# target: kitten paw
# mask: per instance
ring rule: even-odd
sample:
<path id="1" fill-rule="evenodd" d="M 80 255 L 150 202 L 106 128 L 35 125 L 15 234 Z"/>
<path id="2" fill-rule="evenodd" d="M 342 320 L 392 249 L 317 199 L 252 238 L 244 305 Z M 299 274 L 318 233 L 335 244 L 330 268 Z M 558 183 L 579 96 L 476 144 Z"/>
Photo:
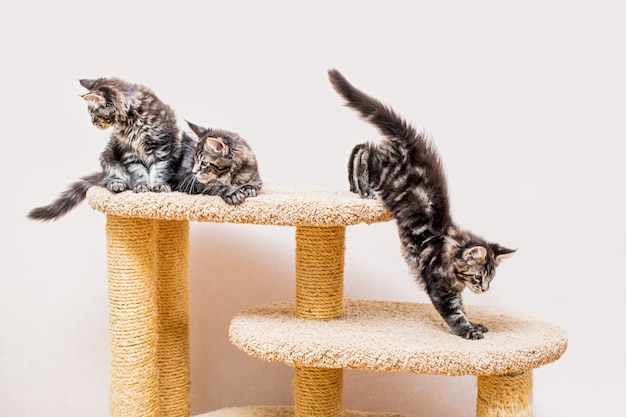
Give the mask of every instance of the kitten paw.
<path id="1" fill-rule="evenodd" d="M 457 335 L 469 340 L 479 340 L 484 338 L 484 333 L 487 329 L 481 325 L 469 327 L 458 332 Z"/>
<path id="2" fill-rule="evenodd" d="M 150 190 L 149 186 L 146 184 L 138 184 L 133 187 L 133 192 L 138 193 L 140 193 L 149 192 Z"/>
<path id="3" fill-rule="evenodd" d="M 107 189 L 112 192 L 119 193 L 128 190 L 126 183 L 120 180 L 111 180 L 107 185 Z"/>
<path id="4" fill-rule="evenodd" d="M 166 184 L 158 184 L 153 187 L 152 186 L 152 191 L 155 192 L 170 192 L 171 190 L 170 186 Z"/>
<path id="5" fill-rule="evenodd" d="M 366 199 L 376 199 L 376 195 L 374 191 L 369 189 L 365 190 L 361 190 L 360 194 L 359 192 L 361 198 Z"/>
<path id="6" fill-rule="evenodd" d="M 471 323 L 474 328 L 482 332 L 482 333 L 486 333 L 489 331 L 487 327 L 481 324 Z"/>
<path id="7" fill-rule="evenodd" d="M 244 193 L 246 197 L 256 197 L 258 194 L 258 190 L 255 188 L 249 187 L 246 187 L 242 188 L 242 190 L 243 194 Z"/>
<path id="8" fill-rule="evenodd" d="M 227 194 L 222 194 L 221 196 L 223 200 L 227 203 L 232 205 L 236 205 L 239 204 L 245 200 L 246 196 L 246 195 L 243 191 L 239 190 L 236 190 L 232 192 Z"/>

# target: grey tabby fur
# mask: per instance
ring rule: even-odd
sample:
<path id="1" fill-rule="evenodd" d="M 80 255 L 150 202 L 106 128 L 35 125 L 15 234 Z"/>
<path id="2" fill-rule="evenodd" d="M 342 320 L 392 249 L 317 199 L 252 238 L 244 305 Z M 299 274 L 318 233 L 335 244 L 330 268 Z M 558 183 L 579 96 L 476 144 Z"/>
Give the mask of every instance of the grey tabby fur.
<path id="1" fill-rule="evenodd" d="M 56 220 L 70 211 L 84 200 L 88 189 L 95 185 L 103 186 L 115 193 L 131 190 L 135 192 L 171 192 L 170 183 L 179 167 L 181 152 L 181 138 L 174 111 L 159 99 L 149 88 L 113 77 L 80 80 L 80 84 L 89 91 L 81 97 L 87 102 L 92 124 L 101 129 L 113 128 L 109 142 L 100 156 L 101 171 L 85 176 L 73 183 L 51 204 L 33 209 L 28 214 L 29 218 L 42 221 Z"/>
<path id="2" fill-rule="evenodd" d="M 192 133 L 193 137 L 186 134 L 183 140 L 184 153 L 180 169 L 176 179 L 177 184 L 175 189 L 184 193 L 195 194 L 215 195 L 220 196 L 227 204 L 241 204 L 246 198 L 257 196 L 261 189 L 262 183 L 258 169 L 258 163 L 256 157 L 247 141 L 237 133 L 222 129 L 205 128 L 187 121 Z"/>
<path id="3" fill-rule="evenodd" d="M 462 292 L 466 287 L 476 294 L 487 291 L 501 260 L 512 255 L 515 251 L 487 241 L 481 237 L 457 226 L 451 219 L 446 181 L 442 165 L 433 144 L 406 122 L 389 107 L 352 86 L 338 70 L 329 70 L 329 79 L 336 92 L 346 100 L 348 106 L 379 130 L 383 137 L 381 143 L 364 143 L 354 147 L 349 160 L 349 177 L 350 189 L 364 198 L 379 198 L 393 214 L 397 224 L 403 256 L 416 280 L 423 286 L 435 307 L 447 324 L 453 334 L 469 339 L 482 339 L 488 330 L 484 325 L 470 322 L 463 305 Z"/>

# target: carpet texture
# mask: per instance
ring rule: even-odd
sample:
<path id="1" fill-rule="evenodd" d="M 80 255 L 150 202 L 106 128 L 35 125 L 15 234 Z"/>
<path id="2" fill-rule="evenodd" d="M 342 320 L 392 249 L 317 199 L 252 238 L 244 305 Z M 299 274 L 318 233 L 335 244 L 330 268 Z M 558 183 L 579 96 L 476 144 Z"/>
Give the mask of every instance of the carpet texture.
<path id="1" fill-rule="evenodd" d="M 195 417 L 295 417 L 294 407 L 290 406 L 249 406 L 247 407 L 237 407 L 227 408 L 194 416 Z M 344 410 L 344 417 L 408 417 L 410 416 L 394 413 L 370 413 Z"/>
<path id="2" fill-rule="evenodd" d="M 363 223 L 368 224 L 392 220 L 392 215 L 377 200 L 363 199 L 346 190 L 329 190 L 320 188 L 272 184 L 264 184 L 260 194 L 256 197 L 246 199 L 242 204 L 234 206 L 226 204 L 219 196 L 190 195 L 178 192 L 164 193 L 135 193 L 131 191 L 115 194 L 102 187 L 93 187 L 88 190 L 87 201 L 93 209 L 108 214 L 125 217 L 171 220 L 186 220 L 202 222 L 221 222 L 291 226 L 345 226 Z"/>
<path id="3" fill-rule="evenodd" d="M 506 311 L 491 307 L 465 306 L 471 320 L 486 325 L 490 330 L 481 341 L 467 340 L 451 334 L 436 310 L 429 304 L 364 300 L 345 300 L 344 313 L 340 318 L 327 320 L 307 320 L 296 318 L 294 302 L 288 301 L 262 305 L 240 313 L 231 322 L 229 333 L 231 343 L 251 356 L 296 367 L 342 368 L 372 371 L 452 375 L 501 375 L 521 373 L 556 360 L 563 354 L 567 346 L 567 339 L 564 331 L 555 325 L 528 315 Z"/>

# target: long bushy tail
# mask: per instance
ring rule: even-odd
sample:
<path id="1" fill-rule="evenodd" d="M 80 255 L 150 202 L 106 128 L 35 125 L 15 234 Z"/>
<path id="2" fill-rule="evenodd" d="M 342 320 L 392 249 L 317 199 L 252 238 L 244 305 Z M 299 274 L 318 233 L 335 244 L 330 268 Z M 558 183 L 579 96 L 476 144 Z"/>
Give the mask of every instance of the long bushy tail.
<path id="1" fill-rule="evenodd" d="M 418 136 L 417 131 L 387 105 L 361 91 L 355 87 L 336 69 L 330 69 L 328 72 L 330 82 L 337 93 L 345 99 L 347 105 L 357 111 L 364 120 L 372 124 L 387 138 L 392 141 L 399 141 L 405 145 L 409 142 L 413 142 Z"/>
<path id="2" fill-rule="evenodd" d="M 80 180 L 73 183 L 54 201 L 50 204 L 45 206 L 34 208 L 28 213 L 27 217 L 34 220 L 45 221 L 51 221 L 56 220 L 66 214 L 81 203 L 85 198 L 88 189 L 95 185 L 99 185 L 104 177 L 103 173 L 99 172 L 82 177 Z"/>

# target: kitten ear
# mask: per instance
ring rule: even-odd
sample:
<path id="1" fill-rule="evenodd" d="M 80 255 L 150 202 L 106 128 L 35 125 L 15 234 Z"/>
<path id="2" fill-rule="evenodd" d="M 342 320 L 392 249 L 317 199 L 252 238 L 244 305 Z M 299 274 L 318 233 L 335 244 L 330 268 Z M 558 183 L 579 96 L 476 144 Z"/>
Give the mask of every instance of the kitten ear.
<path id="1" fill-rule="evenodd" d="M 492 244 L 492 249 L 494 253 L 494 257 L 496 265 L 497 265 L 504 259 L 511 257 L 516 251 L 516 249 L 511 249 L 501 246 L 497 244 Z"/>
<path id="2" fill-rule="evenodd" d="M 186 120 L 185 120 L 188 125 L 193 132 L 194 132 L 198 139 L 202 138 L 202 137 L 206 132 L 208 130 L 200 126 L 194 124 Z"/>
<path id="3" fill-rule="evenodd" d="M 487 254 L 487 249 L 482 246 L 475 246 L 464 250 L 462 254 L 463 259 L 469 264 L 474 264 L 478 262 L 481 263 L 485 263 L 486 258 Z"/>
<path id="4" fill-rule="evenodd" d="M 79 81 L 82 86 L 89 90 L 91 90 L 92 89 L 96 82 L 96 80 L 82 79 L 79 80 Z"/>
<path id="5" fill-rule="evenodd" d="M 229 150 L 228 146 L 224 143 L 221 139 L 213 137 L 208 137 L 205 146 L 209 146 L 214 150 L 222 154 L 220 155 L 225 156 L 228 154 Z"/>
<path id="6" fill-rule="evenodd" d="M 81 96 L 84 100 L 91 104 L 99 105 L 103 105 L 107 102 L 106 101 L 104 97 L 96 94 L 90 93 L 88 93 Z"/>

